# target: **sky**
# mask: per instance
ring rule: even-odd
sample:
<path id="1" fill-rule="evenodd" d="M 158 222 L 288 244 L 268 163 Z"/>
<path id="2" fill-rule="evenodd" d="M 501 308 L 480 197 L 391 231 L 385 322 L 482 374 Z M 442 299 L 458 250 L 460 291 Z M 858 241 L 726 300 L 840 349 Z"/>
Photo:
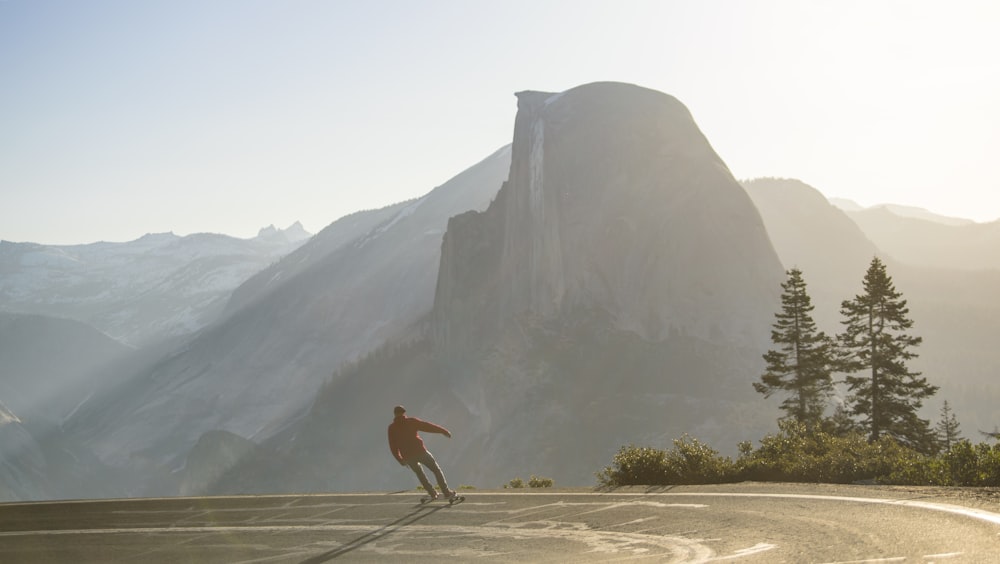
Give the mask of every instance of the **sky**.
<path id="1" fill-rule="evenodd" d="M 223 233 L 247 239 L 269 224 L 284 228 L 298 221 L 314 234 L 345 214 L 422 196 L 511 141 L 518 90 L 560 91 L 595 81 L 622 81 L 665 92 L 681 100 L 736 178 L 779 177 L 800 179 L 830 197 L 848 198 L 864 206 L 891 202 L 984 222 L 1000 219 L 1000 1 L 617 0 L 357 0 L 0 0 L 0 240 L 62 245 L 133 240 L 147 233 Z"/>

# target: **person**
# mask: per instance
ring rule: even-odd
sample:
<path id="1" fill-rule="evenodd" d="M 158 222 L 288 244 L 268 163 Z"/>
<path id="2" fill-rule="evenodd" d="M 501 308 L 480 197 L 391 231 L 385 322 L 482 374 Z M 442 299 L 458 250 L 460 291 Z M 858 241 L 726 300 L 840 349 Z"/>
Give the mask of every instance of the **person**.
<path id="1" fill-rule="evenodd" d="M 405 415 L 406 411 L 403 406 L 398 405 L 394 407 L 394 418 L 388 429 L 388 439 L 390 451 L 395 459 L 402 465 L 407 466 L 414 472 L 431 499 L 436 499 L 439 495 L 429 481 L 422 468 L 421 464 L 431 471 L 435 477 L 442 494 L 449 500 L 457 495 L 455 491 L 449 489 L 443 472 L 431 453 L 427 451 L 422 439 L 419 435 L 419 431 L 442 434 L 449 438 L 451 434 L 448 430 L 442 427 L 415 417 L 409 417 Z"/>

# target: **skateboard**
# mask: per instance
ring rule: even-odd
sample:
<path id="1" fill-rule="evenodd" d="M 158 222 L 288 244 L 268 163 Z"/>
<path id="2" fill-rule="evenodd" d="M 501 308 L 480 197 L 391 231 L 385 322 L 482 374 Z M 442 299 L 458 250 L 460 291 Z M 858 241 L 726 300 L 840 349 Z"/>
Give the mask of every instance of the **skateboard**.
<path id="1" fill-rule="evenodd" d="M 436 497 L 438 498 L 423 497 L 419 500 L 421 504 L 425 504 L 436 500 L 447 501 L 449 505 L 452 505 L 466 501 L 464 495 L 456 495 L 456 496 L 449 498 L 442 496 Z"/>

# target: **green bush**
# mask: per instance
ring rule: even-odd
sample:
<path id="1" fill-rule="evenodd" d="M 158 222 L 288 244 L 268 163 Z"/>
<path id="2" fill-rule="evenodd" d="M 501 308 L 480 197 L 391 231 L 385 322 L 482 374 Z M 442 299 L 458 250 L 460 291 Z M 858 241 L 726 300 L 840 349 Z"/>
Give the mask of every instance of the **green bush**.
<path id="1" fill-rule="evenodd" d="M 526 484 L 519 476 L 502 485 L 504 489 L 519 489 L 527 487 L 532 488 L 544 488 L 553 487 L 554 482 L 551 478 L 539 477 L 532 474 Z"/>
<path id="2" fill-rule="evenodd" d="M 673 441 L 674 447 L 669 451 L 631 445 L 622 447 L 614 457 L 611 465 L 596 474 L 599 486 L 706 484 L 749 480 L 776 482 L 852 483 L 865 482 L 906 485 L 965 486 L 969 487 L 1000 486 L 1000 445 L 973 444 L 966 440 L 957 442 L 946 452 L 937 456 L 925 455 L 898 443 L 888 436 L 870 443 L 862 434 L 852 432 L 842 436 L 819 430 L 811 431 L 793 421 L 781 421 L 778 434 L 765 436 L 756 450 L 749 441 L 739 444 L 740 455 L 735 463 L 697 440 L 687 436 Z"/>
<path id="3" fill-rule="evenodd" d="M 597 474 L 598 484 L 608 487 L 615 487 L 629 485 L 662 485 L 718 483 L 734 480 L 735 475 L 733 462 L 727 457 L 722 457 L 714 450 L 694 438 L 685 435 L 680 439 L 675 439 L 673 448 L 669 451 L 646 447 L 638 447 L 631 445 L 621 448 L 614 458 L 611 466 L 607 467 Z"/>
<path id="4" fill-rule="evenodd" d="M 732 482 L 736 477 L 735 472 L 736 468 L 730 458 L 720 456 L 718 452 L 696 439 L 685 435 L 680 439 L 673 440 L 674 448 L 667 452 L 667 484 L 698 484 Z"/>
<path id="5" fill-rule="evenodd" d="M 779 425 L 780 433 L 766 436 L 757 450 L 741 447 L 741 455 L 736 464 L 740 475 L 744 480 L 839 483 L 850 483 L 862 481 L 874 481 L 920 459 L 920 455 L 887 437 L 869 443 L 860 433 L 850 433 L 844 436 L 838 436 L 822 431 L 808 431 L 803 425 L 783 420 Z"/>
<path id="6" fill-rule="evenodd" d="M 985 443 L 974 445 L 969 440 L 962 440 L 952 445 L 951 449 L 936 457 L 925 457 L 912 464 L 897 469 L 886 477 L 883 482 L 893 484 L 918 485 L 962 486 L 967 487 L 1000 486 L 1000 444 L 991 446 Z"/>
<path id="7" fill-rule="evenodd" d="M 540 477 L 532 475 L 527 483 L 530 488 L 548 488 L 553 487 L 554 481 L 550 478 Z"/>
<path id="8" fill-rule="evenodd" d="M 600 485 L 611 487 L 645 484 L 650 485 L 663 483 L 665 472 L 665 466 L 666 454 L 663 450 L 632 445 L 628 445 L 620 448 L 613 458 L 612 465 L 597 473 L 597 478 Z"/>
<path id="9" fill-rule="evenodd" d="M 518 489 L 526 487 L 525 486 L 524 482 L 520 477 L 516 477 L 508 482 L 508 483 L 503 485 L 503 489 Z"/>

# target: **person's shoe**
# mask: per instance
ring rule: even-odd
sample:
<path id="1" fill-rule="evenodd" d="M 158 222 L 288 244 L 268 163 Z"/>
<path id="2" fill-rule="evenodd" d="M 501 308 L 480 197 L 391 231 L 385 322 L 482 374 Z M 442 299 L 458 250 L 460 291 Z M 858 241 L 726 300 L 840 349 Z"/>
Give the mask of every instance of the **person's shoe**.
<path id="1" fill-rule="evenodd" d="M 452 499 L 456 497 L 457 497 L 457 492 L 453 490 L 448 490 L 444 492 L 443 493 L 448 500 Z"/>
<path id="2" fill-rule="evenodd" d="M 431 490 L 428 496 L 432 501 L 435 500 L 440 497 L 440 493 L 439 495 L 435 490 Z"/>

